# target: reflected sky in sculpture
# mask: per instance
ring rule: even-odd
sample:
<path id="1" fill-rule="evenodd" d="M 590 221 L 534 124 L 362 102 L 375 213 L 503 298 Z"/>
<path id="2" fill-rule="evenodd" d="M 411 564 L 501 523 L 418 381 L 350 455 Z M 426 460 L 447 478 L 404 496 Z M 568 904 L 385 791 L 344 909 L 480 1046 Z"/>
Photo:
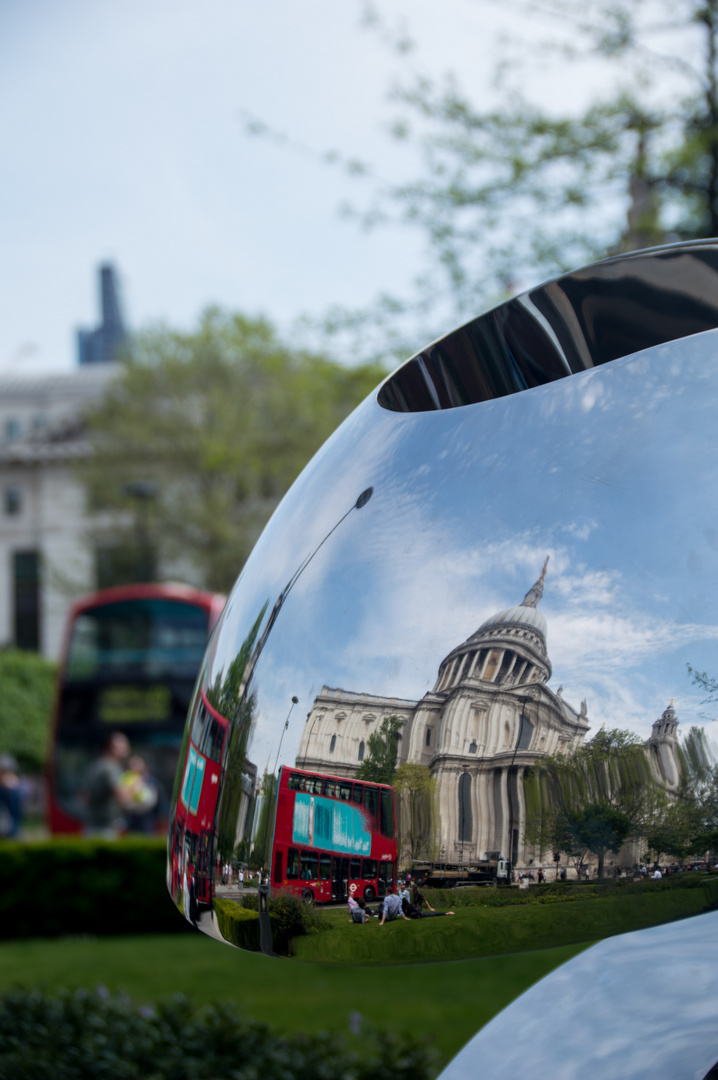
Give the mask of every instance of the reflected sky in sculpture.
<path id="1" fill-rule="evenodd" d="M 682 725 L 701 720 L 700 693 L 691 685 L 685 663 L 717 673 L 718 482 L 718 331 L 709 331 L 530 391 L 442 413 L 389 414 L 368 398 L 322 449 L 286 497 L 246 565 L 222 617 L 228 631 L 216 638 L 211 677 L 228 665 L 264 603 L 273 604 L 304 558 L 317 546 L 367 486 L 375 489 L 366 507 L 352 511 L 303 572 L 278 617 L 253 676 L 258 723 L 248 752 L 261 769 L 274 754 L 292 694 L 300 698 L 279 762 L 294 762 L 303 720 L 321 686 L 417 699 L 433 686 L 440 660 L 493 613 L 519 602 L 539 574 L 546 555 L 551 557 L 541 609 L 547 620 L 553 689 L 563 684 L 565 698 L 577 707 L 587 697 L 591 727 L 631 727 L 644 737 L 672 697 Z"/>

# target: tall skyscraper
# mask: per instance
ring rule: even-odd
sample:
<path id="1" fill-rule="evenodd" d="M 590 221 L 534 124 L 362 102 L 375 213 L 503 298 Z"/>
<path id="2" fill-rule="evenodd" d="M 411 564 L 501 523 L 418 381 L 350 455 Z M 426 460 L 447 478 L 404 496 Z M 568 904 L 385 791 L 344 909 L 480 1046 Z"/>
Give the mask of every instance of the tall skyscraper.
<path id="1" fill-rule="evenodd" d="M 80 366 L 109 363 L 116 360 L 127 335 L 123 319 L 120 301 L 118 276 L 115 267 L 111 264 L 102 264 L 99 271 L 100 281 L 101 324 L 93 330 L 78 329 L 78 361 Z"/>

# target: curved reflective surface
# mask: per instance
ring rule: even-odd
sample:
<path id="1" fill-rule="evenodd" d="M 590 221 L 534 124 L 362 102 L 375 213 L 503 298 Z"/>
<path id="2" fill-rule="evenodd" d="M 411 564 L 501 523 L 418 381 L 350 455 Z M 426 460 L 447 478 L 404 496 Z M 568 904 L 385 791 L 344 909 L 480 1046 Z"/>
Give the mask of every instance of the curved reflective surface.
<path id="1" fill-rule="evenodd" d="M 698 241 L 619 256 L 556 279 L 527 292 L 481 316 L 424 349 L 406 363 L 384 383 L 377 398 L 383 407 L 397 411 L 424 411 L 449 408 L 488 400 L 544 384 L 631 354 L 718 326 L 718 249 L 712 241 Z"/>
<path id="2" fill-rule="evenodd" d="M 619 905 L 642 925 L 704 910 L 716 901 L 713 878 L 659 901 L 667 887 L 644 876 L 646 816 L 610 847 L 580 856 L 537 826 L 532 778 L 546 758 L 576 750 L 603 730 L 630 729 L 643 743 L 644 773 L 669 803 L 679 787 L 679 734 L 701 719 L 703 694 L 692 683 L 686 666 L 717 673 L 716 553 L 718 549 L 718 331 L 693 334 L 525 391 L 458 408 L 428 412 L 390 411 L 368 398 L 324 446 L 284 499 L 240 575 L 209 645 L 189 715 L 175 789 L 169 841 L 168 883 L 175 901 L 202 930 L 236 945 L 326 962 L 388 963 L 457 957 L 595 939 L 590 903 L 604 903 L 594 888 L 599 868 L 624 888 Z M 405 918 L 390 895 L 407 872 L 421 885 L 424 918 Z M 570 902 L 562 919 L 543 919 L 547 904 L 512 919 L 515 899 L 534 898 L 540 888 Z M 277 906 L 289 895 L 312 907 L 313 926 L 294 912 L 291 933 Z M 600 797 L 611 805 L 611 764 Z M 577 871 L 590 882 L 578 897 Z M 583 801 L 594 806 L 600 798 L 592 788 Z M 500 906 L 490 933 L 485 920 Z"/>
<path id="3" fill-rule="evenodd" d="M 567 1080 L 578 1080 L 588 1074 L 600 1080 L 619 1077 L 635 1080 L 703 1080 L 716 1075 L 712 1070 L 718 1061 L 718 1034 L 715 1021 L 718 1004 L 718 913 L 627 934 L 600 943 L 557 969 L 511 1004 L 466 1045 L 440 1076 L 440 1080 L 471 1080 L 483 1076 L 498 1080 L 522 1074 L 528 1061 L 535 1073 Z"/>

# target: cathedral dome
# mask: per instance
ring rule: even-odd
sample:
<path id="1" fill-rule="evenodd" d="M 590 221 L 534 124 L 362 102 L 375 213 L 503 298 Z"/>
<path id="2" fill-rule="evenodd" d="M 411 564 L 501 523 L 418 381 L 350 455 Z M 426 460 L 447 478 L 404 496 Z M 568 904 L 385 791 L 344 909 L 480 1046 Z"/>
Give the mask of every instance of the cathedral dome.
<path id="1" fill-rule="evenodd" d="M 517 685 L 533 681 L 545 682 L 550 678 L 551 668 L 546 646 L 547 626 L 545 618 L 536 607 L 542 596 L 548 561 L 547 557 L 541 576 L 527 593 L 521 604 L 510 607 L 493 615 L 482 623 L 476 632 L 447 656 L 441 664 L 435 690 L 444 691 L 456 686 L 464 679 L 473 678 L 498 685 Z"/>
<path id="2" fill-rule="evenodd" d="M 542 613 L 536 608 L 520 605 L 509 608 L 494 615 L 481 624 L 475 636 L 483 635 L 485 631 L 493 627 L 497 627 L 503 624 L 520 624 L 530 626 L 546 638 L 547 628 L 546 620 Z"/>

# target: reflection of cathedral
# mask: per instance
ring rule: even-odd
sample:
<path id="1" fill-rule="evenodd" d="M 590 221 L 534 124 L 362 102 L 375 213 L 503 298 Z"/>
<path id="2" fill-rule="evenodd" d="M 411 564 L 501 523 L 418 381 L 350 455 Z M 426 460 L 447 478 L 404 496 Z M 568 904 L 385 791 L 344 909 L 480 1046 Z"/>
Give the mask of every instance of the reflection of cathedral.
<path id="1" fill-rule="evenodd" d="M 395 715 L 404 721 L 399 760 L 426 764 L 437 782 L 440 830 L 438 857 L 447 862 L 468 862 L 498 849 L 522 863 L 528 854 L 520 845 L 524 816 L 522 774 L 541 755 L 580 746 L 589 727 L 585 700 L 577 711 L 547 686 L 552 671 L 546 648 L 546 620 L 536 607 L 542 596 L 547 565 L 520 605 L 503 610 L 485 621 L 473 635 L 450 652 L 440 664 L 436 686 L 418 702 L 323 687 L 308 716 L 296 761 L 297 766 L 350 776 L 359 768 L 368 744 L 368 738 L 386 716 Z"/>

